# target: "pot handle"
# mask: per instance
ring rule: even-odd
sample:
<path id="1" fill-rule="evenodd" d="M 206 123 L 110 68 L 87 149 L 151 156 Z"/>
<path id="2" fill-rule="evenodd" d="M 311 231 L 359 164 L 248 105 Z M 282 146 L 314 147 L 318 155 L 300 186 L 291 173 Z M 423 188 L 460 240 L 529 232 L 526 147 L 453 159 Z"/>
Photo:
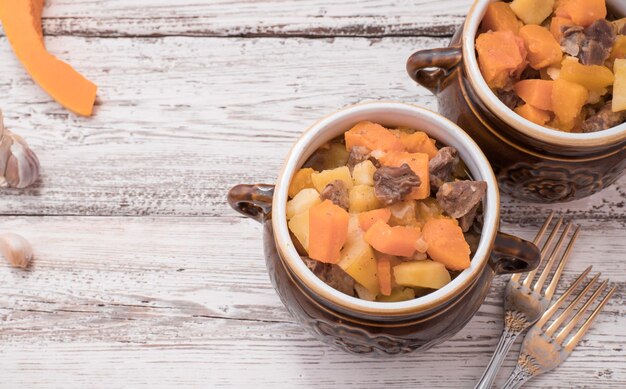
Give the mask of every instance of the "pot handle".
<path id="1" fill-rule="evenodd" d="M 421 50 L 412 54 L 407 61 L 406 67 L 409 75 L 412 79 L 424 87 L 430 90 L 433 94 L 438 94 L 442 80 L 449 75 L 454 68 L 462 61 L 462 48 L 458 46 L 451 47 Z"/>
<path id="2" fill-rule="evenodd" d="M 535 244 L 508 234 L 498 232 L 495 242 L 493 250 L 490 257 L 490 264 L 497 275 L 517 273 L 521 273 L 531 271 L 537 268 L 541 260 L 541 255 L 540 251 Z"/>
<path id="3" fill-rule="evenodd" d="M 261 223 L 271 214 L 272 206 L 272 202 L 275 186 L 267 184 L 258 184 L 250 185 L 240 184 L 229 190 L 228 197 L 228 202 L 231 207 L 238 212 Z"/>

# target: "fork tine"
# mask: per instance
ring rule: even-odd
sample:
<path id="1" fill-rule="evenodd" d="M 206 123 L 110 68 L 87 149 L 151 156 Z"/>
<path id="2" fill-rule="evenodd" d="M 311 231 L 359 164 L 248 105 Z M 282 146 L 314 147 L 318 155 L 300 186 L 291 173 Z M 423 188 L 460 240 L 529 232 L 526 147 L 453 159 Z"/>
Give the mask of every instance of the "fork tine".
<path id="1" fill-rule="evenodd" d="M 562 274 L 564 268 L 569 259 L 571 252 L 580 232 L 581 227 L 577 226 L 564 253 L 555 273 L 545 292 L 545 297 L 549 300 L 552 298 L 556 290 L 556 288 Z"/>
<path id="2" fill-rule="evenodd" d="M 541 254 L 542 262 L 545 257 L 551 246 L 553 241 L 557 234 L 563 222 L 563 217 L 560 217 L 557 222 L 552 231 L 548 237 L 541 250 Z M 535 269 L 528 274 L 523 283 L 524 286 L 529 288 L 538 270 L 539 269 Z"/>
<path id="3" fill-rule="evenodd" d="M 547 336 L 551 337 L 554 333 L 569 316 L 579 302 L 580 302 L 593 286 L 598 279 L 601 273 L 599 273 L 594 276 L 580 293 L 576 297 L 564 310 L 557 318 L 546 330 L 545 332 Z"/>
<path id="4" fill-rule="evenodd" d="M 556 339 L 557 344 L 561 344 L 569 334 L 576 326 L 587 311 L 593 302 L 601 295 L 605 288 L 608 283 L 608 280 L 606 280 L 600 284 L 600 285 L 593 294 L 587 301 L 583 306 L 563 329 L 557 334 Z"/>
<path id="5" fill-rule="evenodd" d="M 577 278 L 550 308 L 547 309 L 536 324 L 540 328 L 557 312 L 560 307 L 565 301 L 580 284 L 586 277 L 592 269 L 592 266 L 587 267 Z"/>
<path id="6" fill-rule="evenodd" d="M 536 282 L 534 286 L 534 291 L 540 293 L 547 278 L 551 271 L 565 241 L 568 236 L 571 229 L 573 225 L 572 223 L 568 223 L 563 231 L 548 260 L 539 278 Z M 561 257 L 559 264 L 563 261 L 565 257 Z"/>
<path id="7" fill-rule="evenodd" d="M 538 245 L 550 224 L 551 223 L 554 216 L 554 211 L 551 211 L 541 227 L 533 241 L 534 245 Z M 521 273 L 517 273 L 517 274 L 512 275 L 511 280 L 517 282 L 521 279 Z"/>
<path id="8" fill-rule="evenodd" d="M 564 346 L 565 349 L 570 352 L 573 350 L 583 337 L 602 310 L 606 304 L 614 294 L 618 286 L 614 286 L 607 294 L 594 310 L 581 327 L 575 334 Z"/>

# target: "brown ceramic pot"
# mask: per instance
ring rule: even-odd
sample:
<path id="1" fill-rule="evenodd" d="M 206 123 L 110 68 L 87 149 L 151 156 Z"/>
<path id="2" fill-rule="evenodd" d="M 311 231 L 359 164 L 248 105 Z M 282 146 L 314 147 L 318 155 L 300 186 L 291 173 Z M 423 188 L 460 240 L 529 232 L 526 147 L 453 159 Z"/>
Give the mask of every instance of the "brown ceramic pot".
<path id="1" fill-rule="evenodd" d="M 498 232 L 500 201 L 495 177 L 484 155 L 470 137 L 450 121 L 428 110 L 411 105 L 389 102 L 378 102 L 353 106 L 335 113 L 319 121 L 309 128 L 296 143 L 290 153 L 276 185 L 238 185 L 230 190 L 228 201 L 235 210 L 262 223 L 264 227 L 264 240 L 266 263 L 271 280 L 282 301 L 294 318 L 321 340 L 349 352 L 360 353 L 395 354 L 427 349 L 451 337 L 469 321 L 483 302 L 494 275 L 527 271 L 536 267 L 541 256 L 534 244 Z M 290 238 L 286 220 L 287 191 L 292 177 L 312 153 L 325 143 L 341 134 L 361 120 L 375 121 L 387 126 L 401 126 L 419 128 L 444 144 L 456 147 L 474 179 L 488 181 L 488 190 L 483 202 L 484 212 L 481 238 L 472 258 L 471 266 L 443 288 L 426 296 L 409 301 L 395 303 L 371 302 L 346 295 L 325 284 L 308 269 L 299 256 Z"/>
<path id="2" fill-rule="evenodd" d="M 492 164 L 502 191 L 512 196 L 526 201 L 547 203 L 568 201 L 585 197 L 597 192 L 615 182 L 623 173 L 626 166 L 626 124 L 596 133 L 566 133 L 537 125 L 519 116 L 503 104 L 489 88 L 483 78 L 478 67 L 474 44 L 477 31 L 487 6 L 492 0 L 476 0 L 471 8 L 463 26 L 457 31 L 449 47 L 445 48 L 418 51 L 409 58 L 406 69 L 413 79 L 437 95 L 440 113 L 459 125 L 477 142 Z M 623 0 L 608 0 L 614 14 L 624 16 L 626 12 Z"/>

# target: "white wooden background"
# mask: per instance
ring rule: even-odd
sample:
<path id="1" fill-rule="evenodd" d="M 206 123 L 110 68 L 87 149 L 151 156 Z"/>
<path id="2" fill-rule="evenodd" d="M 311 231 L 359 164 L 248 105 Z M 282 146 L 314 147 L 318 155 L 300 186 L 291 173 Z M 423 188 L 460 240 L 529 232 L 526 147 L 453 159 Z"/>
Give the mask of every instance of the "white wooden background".
<path id="1" fill-rule="evenodd" d="M 293 322 L 271 287 L 262 257 L 261 226 L 236 214 L 224 202 L 228 188 L 238 183 L 273 182 L 292 141 L 317 118 L 343 106 L 368 99 L 392 99 L 415 102 L 436 110 L 436 101 L 426 90 L 416 87 L 404 73 L 405 58 L 415 49 L 444 46 L 470 6 L 470 0 L 250 0 L 246 1 L 200 0 L 48 0 L 44 20 L 47 47 L 99 84 L 99 104 L 92 119 L 70 115 L 33 84 L 14 57 L 5 36 L 0 36 L 0 103 L 8 127 L 27 138 L 40 157 L 43 167 L 42 182 L 25 191 L 2 190 L 2 230 L 19 232 L 33 242 L 37 258 L 29 271 L 14 270 L 0 260 L 0 388 L 172 386 L 254 388 L 471 388 L 490 358 L 502 326 L 501 296 L 506 279 L 497 279 L 484 306 L 466 328 L 451 340 L 427 352 L 384 361 L 347 355 L 319 343 Z M 530 238 L 550 208 L 581 224 L 585 230 L 563 278 L 568 282 L 591 263 L 619 286 L 613 301 L 569 360 L 555 371 L 531 382 L 530 387 L 625 388 L 626 382 L 626 179 L 588 200 L 551 207 L 525 204 L 503 199 L 503 230 Z M 497 382 L 502 383 L 517 358 L 511 353 Z"/>

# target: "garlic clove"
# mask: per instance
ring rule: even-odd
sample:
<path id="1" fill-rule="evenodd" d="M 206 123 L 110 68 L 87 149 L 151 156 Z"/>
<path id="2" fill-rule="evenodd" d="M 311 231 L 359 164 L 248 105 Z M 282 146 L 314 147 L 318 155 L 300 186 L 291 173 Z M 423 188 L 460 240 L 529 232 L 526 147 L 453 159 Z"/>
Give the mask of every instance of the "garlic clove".
<path id="1" fill-rule="evenodd" d="M 8 187 L 22 189 L 31 185 L 39 179 L 40 163 L 36 155 L 30 148 L 25 140 L 19 136 L 5 129 L 2 120 L 2 114 L 0 111 L 0 187 Z"/>
<path id="2" fill-rule="evenodd" d="M 4 233 L 0 235 L 0 250 L 4 256 L 13 267 L 26 268 L 33 258 L 33 251 L 32 247 L 28 241 L 20 235 L 12 233 Z"/>

